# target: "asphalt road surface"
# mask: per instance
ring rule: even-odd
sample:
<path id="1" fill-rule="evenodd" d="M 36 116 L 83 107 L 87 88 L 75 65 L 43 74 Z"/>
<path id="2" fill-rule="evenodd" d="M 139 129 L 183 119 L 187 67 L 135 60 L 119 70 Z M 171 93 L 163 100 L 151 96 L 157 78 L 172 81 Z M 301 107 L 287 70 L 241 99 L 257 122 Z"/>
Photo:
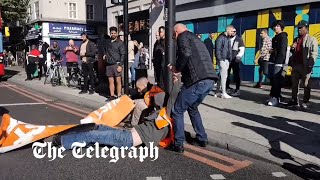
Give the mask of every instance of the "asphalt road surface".
<path id="1" fill-rule="evenodd" d="M 183 155 L 166 150 L 160 149 L 158 159 L 154 160 L 148 158 L 141 162 L 137 159 L 131 158 L 120 159 L 115 163 L 110 162 L 110 156 L 106 158 L 88 158 L 86 157 L 78 159 L 73 156 L 72 151 L 66 151 L 64 157 L 53 160 L 47 157 L 40 159 L 35 158 L 31 145 L 29 145 L 17 150 L 5 153 L 0 155 L 0 180 L 19 179 L 97 179 L 141 180 L 145 179 L 150 180 L 177 180 L 181 179 L 186 180 L 224 180 L 264 180 L 281 179 L 296 180 L 302 178 L 274 164 L 261 160 L 214 147 L 201 148 L 187 144 Z M 86 116 L 91 110 L 48 97 L 18 86 L 6 83 L 0 82 L 0 108 L 1 114 L 8 112 L 15 119 L 33 124 L 48 125 L 78 124 L 80 119 Z"/>

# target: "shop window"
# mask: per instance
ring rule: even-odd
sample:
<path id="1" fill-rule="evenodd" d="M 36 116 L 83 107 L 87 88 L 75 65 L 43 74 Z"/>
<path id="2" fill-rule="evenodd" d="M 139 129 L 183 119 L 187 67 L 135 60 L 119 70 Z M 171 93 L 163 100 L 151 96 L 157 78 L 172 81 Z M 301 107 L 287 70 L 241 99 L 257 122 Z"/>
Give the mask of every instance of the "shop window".
<path id="1" fill-rule="evenodd" d="M 35 2 L 34 3 L 34 7 L 35 19 L 38 19 L 39 17 L 39 2 L 37 1 Z"/>
<path id="2" fill-rule="evenodd" d="M 75 3 L 69 3 L 69 18 L 72 19 L 76 19 L 77 17 L 77 4 Z"/>
<path id="3" fill-rule="evenodd" d="M 94 5 L 90 4 L 87 4 L 86 6 L 87 10 L 86 8 L 87 14 L 87 19 L 90 20 L 94 20 Z"/>

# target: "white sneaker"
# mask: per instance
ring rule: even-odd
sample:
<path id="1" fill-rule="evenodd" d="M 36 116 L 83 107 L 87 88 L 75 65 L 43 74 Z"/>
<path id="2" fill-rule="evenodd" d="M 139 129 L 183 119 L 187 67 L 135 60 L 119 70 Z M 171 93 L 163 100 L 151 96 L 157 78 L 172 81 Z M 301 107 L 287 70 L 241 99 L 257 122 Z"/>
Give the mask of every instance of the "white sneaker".
<path id="1" fill-rule="evenodd" d="M 222 94 L 221 97 L 221 98 L 226 99 L 231 99 L 233 97 L 229 96 L 226 92 L 226 94 Z"/>
<path id="2" fill-rule="evenodd" d="M 235 92 L 230 95 L 232 96 L 236 96 L 234 97 L 239 96 L 240 96 L 240 90 L 236 90 Z"/>
<path id="3" fill-rule="evenodd" d="M 277 98 L 273 97 L 268 103 L 269 106 L 277 106 L 279 104 L 279 100 Z"/>

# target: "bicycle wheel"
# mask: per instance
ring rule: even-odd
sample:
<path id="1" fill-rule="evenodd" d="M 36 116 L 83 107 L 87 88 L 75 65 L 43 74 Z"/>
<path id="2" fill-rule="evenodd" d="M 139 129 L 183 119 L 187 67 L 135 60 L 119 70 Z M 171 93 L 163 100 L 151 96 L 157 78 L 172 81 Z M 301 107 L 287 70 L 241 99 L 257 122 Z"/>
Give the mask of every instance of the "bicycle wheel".
<path id="1" fill-rule="evenodd" d="M 52 75 L 51 79 L 51 83 L 53 87 L 57 86 L 59 83 L 59 76 L 56 68 L 55 68 Z"/>

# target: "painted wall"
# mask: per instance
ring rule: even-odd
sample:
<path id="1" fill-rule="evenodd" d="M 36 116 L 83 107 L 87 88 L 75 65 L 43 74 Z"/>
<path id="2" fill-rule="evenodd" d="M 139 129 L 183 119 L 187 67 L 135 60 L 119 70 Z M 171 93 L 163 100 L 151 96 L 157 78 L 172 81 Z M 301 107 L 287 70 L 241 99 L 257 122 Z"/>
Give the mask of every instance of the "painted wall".
<path id="1" fill-rule="evenodd" d="M 193 20 L 182 22 L 192 31 L 197 34 L 202 34 L 202 40 L 206 40 L 211 32 L 215 33 L 215 39 L 222 32 L 224 32 L 227 25 L 232 24 L 237 30 L 237 34 L 242 36 L 245 43 L 246 49 L 244 57 L 242 60 L 243 63 L 241 71 L 242 80 L 249 81 L 258 81 L 258 72 L 259 66 L 254 64 L 254 60 L 258 53 L 261 40 L 259 36 L 260 30 L 265 28 L 269 29 L 269 33 L 270 37 L 274 37 L 274 31 L 268 27 L 276 20 L 283 20 L 287 26 L 284 31 L 288 33 L 288 41 L 290 46 L 292 44 L 294 39 L 298 34 L 296 26 L 300 20 L 307 20 L 310 24 L 310 34 L 316 37 L 320 43 L 320 3 L 307 4 L 294 6 L 290 6 L 279 8 L 257 11 L 224 16 Z M 312 77 L 316 78 L 320 78 L 320 56 L 318 56 L 313 72 Z M 216 65 L 215 59 L 214 61 Z M 288 75 L 290 75 L 289 71 Z"/>

